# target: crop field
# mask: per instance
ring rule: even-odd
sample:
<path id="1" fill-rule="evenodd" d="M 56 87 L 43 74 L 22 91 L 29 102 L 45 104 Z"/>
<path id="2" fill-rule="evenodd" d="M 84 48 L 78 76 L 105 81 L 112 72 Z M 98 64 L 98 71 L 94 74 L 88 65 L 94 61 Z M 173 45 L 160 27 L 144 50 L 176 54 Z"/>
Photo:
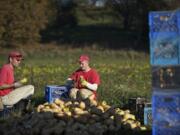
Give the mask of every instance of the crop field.
<path id="1" fill-rule="evenodd" d="M 149 59 L 149 55 L 144 52 L 138 52 L 131 50 L 117 50 L 97 49 L 99 50 L 85 48 L 83 49 L 72 49 L 56 47 L 42 47 L 33 49 L 20 49 L 24 54 L 25 58 L 23 62 L 21 63 L 21 67 L 16 70 L 16 76 L 15 74 L 17 80 L 27 76 L 28 82 L 35 86 L 35 94 L 33 97 L 33 104 L 37 105 L 44 102 L 44 89 L 46 85 L 64 85 L 68 76 L 75 70 L 79 67 L 77 60 L 81 54 L 88 54 L 91 59 L 90 63 L 91 67 L 96 69 L 99 73 L 101 78 L 101 83 L 98 89 L 98 100 L 104 100 L 110 104 L 114 104 L 122 106 L 128 102 L 128 98 L 139 97 L 145 97 L 150 100 L 151 96 L 151 77 Z M 6 62 L 6 57 L 9 50 L 5 50 L 0 52 L 0 65 Z"/>

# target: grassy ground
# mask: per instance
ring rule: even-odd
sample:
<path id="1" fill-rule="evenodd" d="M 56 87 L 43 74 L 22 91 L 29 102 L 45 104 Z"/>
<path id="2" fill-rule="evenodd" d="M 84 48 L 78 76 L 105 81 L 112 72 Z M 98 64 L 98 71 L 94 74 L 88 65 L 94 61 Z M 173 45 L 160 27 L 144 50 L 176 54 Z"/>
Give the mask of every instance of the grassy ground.
<path id="1" fill-rule="evenodd" d="M 138 52 L 131 50 L 126 51 L 120 50 L 106 50 L 108 49 L 100 50 L 95 50 L 86 48 L 82 49 L 75 49 L 55 47 L 48 47 L 42 46 L 33 49 L 27 48 L 28 47 L 19 49 L 25 54 L 25 59 L 22 64 L 20 68 L 16 71 L 16 78 L 19 79 L 23 77 L 28 77 L 30 83 L 35 86 L 35 90 L 34 101 L 35 105 L 44 102 L 44 89 L 46 85 L 63 85 L 68 76 L 79 66 L 77 62 L 77 58 L 82 54 L 88 54 L 91 59 L 91 66 L 97 69 L 101 77 L 101 84 L 98 90 L 99 100 L 106 100 L 110 104 L 117 104 L 121 106 L 127 103 L 128 98 L 136 97 L 140 96 L 148 98 L 150 101 L 151 93 L 151 80 L 149 60 L 149 55 L 143 52 Z M 0 54 L 0 66 L 6 61 L 5 54 L 10 50 L 3 50 Z"/>

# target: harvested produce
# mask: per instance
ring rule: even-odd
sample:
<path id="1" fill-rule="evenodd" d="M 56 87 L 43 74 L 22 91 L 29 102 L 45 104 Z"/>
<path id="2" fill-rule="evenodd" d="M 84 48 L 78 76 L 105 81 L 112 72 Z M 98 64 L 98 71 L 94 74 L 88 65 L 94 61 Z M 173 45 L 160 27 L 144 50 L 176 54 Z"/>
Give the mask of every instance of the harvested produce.
<path id="1" fill-rule="evenodd" d="M 136 120 L 135 115 L 131 114 L 129 110 L 123 110 L 115 106 L 110 106 L 104 101 L 99 102 L 93 99 L 86 99 L 85 101 L 71 100 L 65 101 L 57 99 L 52 103 L 46 103 L 38 105 L 35 113 L 25 115 L 24 117 L 18 119 L 10 120 L 6 123 L 0 125 L 1 130 L 0 133 L 2 135 L 8 135 L 16 133 L 18 135 L 58 135 L 116 135 L 126 132 L 123 135 L 134 133 L 136 132 L 139 135 L 141 131 L 145 131 L 147 127 L 142 126 L 140 122 Z"/>

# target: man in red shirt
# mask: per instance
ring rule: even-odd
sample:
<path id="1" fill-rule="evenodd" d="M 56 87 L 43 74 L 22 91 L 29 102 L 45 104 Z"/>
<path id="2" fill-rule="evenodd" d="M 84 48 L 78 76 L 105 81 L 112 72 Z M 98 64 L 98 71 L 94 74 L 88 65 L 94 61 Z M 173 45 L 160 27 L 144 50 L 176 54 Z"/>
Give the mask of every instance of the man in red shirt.
<path id="1" fill-rule="evenodd" d="M 89 97 L 96 98 L 96 92 L 100 83 L 100 79 L 99 74 L 95 71 L 97 70 L 93 69 L 89 66 L 89 62 L 90 60 L 88 56 L 86 55 L 81 55 L 79 58 L 79 60 L 80 68 L 75 71 L 67 80 L 67 83 L 71 85 L 72 84 L 73 84 L 73 88 L 71 88 L 69 94 L 70 98 L 74 99 L 78 98 L 85 99 Z"/>
<path id="2" fill-rule="evenodd" d="M 8 59 L 8 63 L 3 65 L 1 69 L 0 70 L 0 101 L 3 105 L 7 105 L 11 106 L 15 104 L 21 100 L 26 98 L 29 96 L 34 94 L 34 86 L 30 85 L 23 85 L 23 80 L 15 82 L 14 77 L 14 69 L 20 65 L 22 58 L 22 54 L 16 51 L 11 51 L 13 52 L 9 53 Z"/>

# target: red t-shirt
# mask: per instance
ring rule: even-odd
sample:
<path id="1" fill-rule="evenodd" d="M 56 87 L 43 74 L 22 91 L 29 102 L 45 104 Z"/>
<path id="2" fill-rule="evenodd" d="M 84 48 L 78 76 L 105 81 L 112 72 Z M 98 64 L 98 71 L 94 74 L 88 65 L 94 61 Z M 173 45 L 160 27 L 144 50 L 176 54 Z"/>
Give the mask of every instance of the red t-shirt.
<path id="1" fill-rule="evenodd" d="M 75 85 L 75 87 L 79 89 L 84 88 L 86 88 L 82 86 L 80 82 L 80 76 L 83 76 L 86 81 L 92 84 L 98 84 L 99 86 L 100 82 L 100 78 L 99 75 L 96 71 L 95 69 L 91 69 L 87 72 L 85 72 L 80 69 L 76 70 L 70 77 L 73 81 L 74 79 Z"/>
<path id="2" fill-rule="evenodd" d="M 10 64 L 5 64 L 0 70 L 0 86 L 4 85 L 5 84 L 13 84 L 14 82 L 14 70 L 11 66 Z M 12 87 L 11 89 L 6 89 L 0 90 L 0 96 L 4 96 L 11 92 L 12 91 Z"/>

